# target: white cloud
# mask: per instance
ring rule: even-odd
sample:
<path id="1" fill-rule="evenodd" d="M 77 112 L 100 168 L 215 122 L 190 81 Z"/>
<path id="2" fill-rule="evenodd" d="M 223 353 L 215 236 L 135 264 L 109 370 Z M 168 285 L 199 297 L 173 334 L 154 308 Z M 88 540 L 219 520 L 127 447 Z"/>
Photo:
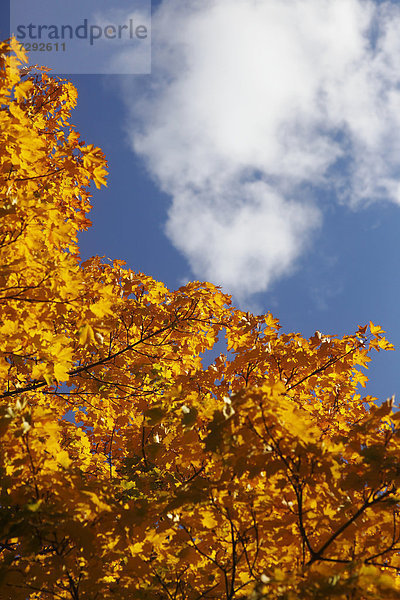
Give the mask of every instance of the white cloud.
<path id="1" fill-rule="evenodd" d="M 229 189 L 229 195 L 177 193 L 170 211 L 166 230 L 171 240 L 187 257 L 194 273 L 206 275 L 206 279 L 219 283 L 223 283 L 226 289 L 234 291 L 239 298 L 244 297 L 250 291 L 254 293 L 266 289 L 274 278 L 289 273 L 298 254 L 307 244 L 306 233 L 319 222 L 318 213 L 311 207 L 302 206 L 298 203 L 285 200 L 267 184 L 261 181 L 248 183 L 238 182 L 238 192 L 233 189 Z"/>
<path id="2" fill-rule="evenodd" d="M 291 272 L 322 219 L 314 191 L 334 191 L 338 200 L 355 207 L 379 200 L 400 201 L 400 7 L 389 2 L 382 4 L 366 0 L 165 0 L 152 19 L 153 73 L 148 90 L 130 95 L 130 132 L 133 149 L 144 158 L 151 174 L 172 200 L 165 232 L 187 258 L 195 277 L 217 282 L 239 297 L 266 289 L 276 279 Z"/>

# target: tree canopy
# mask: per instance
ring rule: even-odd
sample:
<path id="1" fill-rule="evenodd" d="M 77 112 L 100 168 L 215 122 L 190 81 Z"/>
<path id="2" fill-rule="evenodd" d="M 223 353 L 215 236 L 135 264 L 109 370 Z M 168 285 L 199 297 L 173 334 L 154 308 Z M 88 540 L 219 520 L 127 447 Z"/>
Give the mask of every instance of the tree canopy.
<path id="1" fill-rule="evenodd" d="M 234 308 L 230 296 L 211 283 L 192 282 L 173 291 L 151 277 L 96 256 L 82 263 L 76 235 L 89 227 L 90 185 L 105 185 L 106 163 L 102 150 L 83 142 L 69 119 L 78 94 L 70 82 L 50 76 L 45 69 L 25 67 L 25 54 L 13 39 L 1 44 L 0 241 L 0 475 L 0 598 L 18 600 L 196 600 L 395 599 L 400 598 L 400 414 L 391 399 L 382 403 L 359 392 L 368 381 L 364 372 L 372 351 L 393 349 L 379 325 L 360 326 L 354 334 L 341 337 L 316 333 L 308 340 L 298 333 L 281 333 L 278 320 L 269 313 L 259 316 Z M 226 351 L 211 361 L 204 358 L 220 339 L 226 341 Z"/>

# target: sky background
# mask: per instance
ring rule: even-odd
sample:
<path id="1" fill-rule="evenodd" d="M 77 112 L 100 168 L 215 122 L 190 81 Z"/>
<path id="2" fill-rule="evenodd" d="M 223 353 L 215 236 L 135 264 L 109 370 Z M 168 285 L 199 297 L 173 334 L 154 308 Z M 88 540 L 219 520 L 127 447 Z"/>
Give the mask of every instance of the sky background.
<path id="1" fill-rule="evenodd" d="M 109 164 L 108 188 L 93 192 L 92 228 L 81 236 L 82 258 L 97 254 L 125 260 L 130 268 L 151 275 L 174 289 L 190 279 L 209 280 L 222 286 L 240 308 L 260 313 L 270 311 L 280 320 L 284 332 L 297 331 L 308 337 L 318 330 L 326 334 L 349 335 L 370 320 L 381 325 L 396 348 L 400 348 L 399 292 L 400 172 L 400 3 L 357 0 L 167 0 L 152 2 L 152 71 L 150 75 L 72 75 L 68 77 L 78 89 L 78 105 L 71 118 L 84 140 L 103 148 Z M 400 392 L 399 352 L 373 353 L 366 393 L 384 398 Z M 3 5 L 1 16 L 3 38 L 8 36 L 8 15 Z M 114 3 L 129 14 L 129 0 Z"/>

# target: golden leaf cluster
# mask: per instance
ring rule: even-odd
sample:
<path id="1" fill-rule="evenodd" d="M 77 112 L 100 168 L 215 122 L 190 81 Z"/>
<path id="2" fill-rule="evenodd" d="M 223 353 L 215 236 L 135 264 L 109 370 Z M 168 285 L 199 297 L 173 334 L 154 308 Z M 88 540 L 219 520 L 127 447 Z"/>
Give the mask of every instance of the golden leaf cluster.
<path id="1" fill-rule="evenodd" d="M 102 151 L 82 141 L 69 119 L 76 102 L 76 91 L 70 82 L 49 76 L 46 70 L 28 69 L 23 51 L 14 40 L 1 43 L 0 242 L 0 556 L 0 597 L 5 600 L 239 600 L 396 599 L 400 597 L 400 415 L 391 399 L 380 405 L 375 398 L 360 395 L 371 350 L 392 349 L 381 328 L 372 323 L 343 338 L 318 332 L 307 340 L 297 333 L 281 333 L 278 321 L 270 314 L 258 316 L 236 309 L 228 296 L 211 283 L 192 282 L 172 292 L 149 276 L 126 269 L 122 261 L 107 262 L 98 257 L 81 262 L 76 234 L 89 227 L 90 185 L 105 185 L 106 163 Z M 227 350 L 207 364 L 205 355 L 224 339 Z"/>

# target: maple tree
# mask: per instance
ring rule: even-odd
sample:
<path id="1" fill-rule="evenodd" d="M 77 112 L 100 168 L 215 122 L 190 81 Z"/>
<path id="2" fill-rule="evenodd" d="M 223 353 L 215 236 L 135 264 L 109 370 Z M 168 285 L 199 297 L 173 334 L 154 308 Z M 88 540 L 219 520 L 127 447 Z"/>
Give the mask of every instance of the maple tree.
<path id="1" fill-rule="evenodd" d="M 192 282 L 173 292 L 150 277 L 125 268 L 123 261 L 80 260 L 77 233 L 89 227 L 90 184 L 105 185 L 106 165 L 102 151 L 81 141 L 69 118 L 77 96 L 71 83 L 23 65 L 27 58 L 13 39 L 1 44 L 0 241 L 0 471 L 0 598 L 17 600 L 176 599 L 276 600 L 338 598 L 358 600 L 400 597 L 400 416 L 391 399 L 380 405 L 375 398 L 358 393 L 368 380 L 361 369 L 367 367 L 371 350 L 393 349 L 379 326 L 359 327 L 355 334 L 342 337 L 317 333 L 307 340 L 297 333 L 281 334 L 278 321 L 270 314 L 257 316 L 233 308 L 230 297 L 210 283 Z M 224 338 L 228 349 L 205 366 L 202 356 Z"/>

